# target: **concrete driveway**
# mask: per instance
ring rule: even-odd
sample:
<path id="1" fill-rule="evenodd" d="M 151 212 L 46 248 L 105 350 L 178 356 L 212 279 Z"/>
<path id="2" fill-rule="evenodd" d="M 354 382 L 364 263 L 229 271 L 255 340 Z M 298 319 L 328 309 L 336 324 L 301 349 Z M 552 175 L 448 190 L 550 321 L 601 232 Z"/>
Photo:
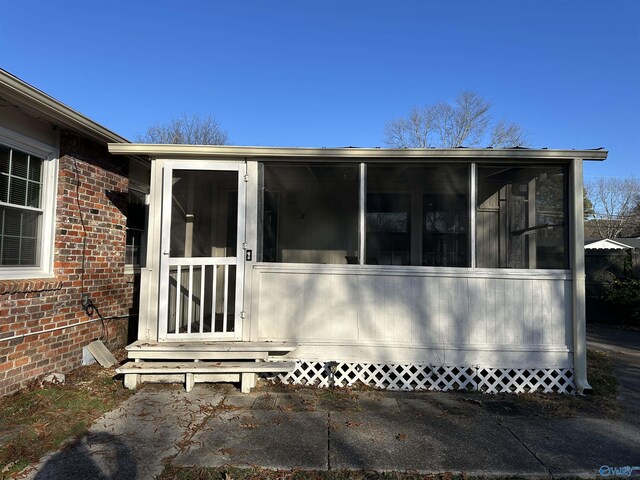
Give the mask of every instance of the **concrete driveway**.
<path id="1" fill-rule="evenodd" d="M 605 352 L 613 359 L 613 363 L 617 375 L 619 386 L 619 401 L 640 420 L 640 331 L 623 330 L 597 326 L 587 325 L 587 340 L 588 348 Z"/>

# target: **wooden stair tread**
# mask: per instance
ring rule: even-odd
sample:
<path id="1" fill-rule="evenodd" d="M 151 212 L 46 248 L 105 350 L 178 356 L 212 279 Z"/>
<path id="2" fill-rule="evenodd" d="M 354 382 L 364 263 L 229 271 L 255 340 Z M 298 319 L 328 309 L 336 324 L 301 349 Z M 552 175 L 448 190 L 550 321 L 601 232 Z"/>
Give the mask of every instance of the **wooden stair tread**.
<path id="1" fill-rule="evenodd" d="M 289 352 L 295 350 L 299 344 L 284 342 L 221 342 L 211 341 L 205 342 L 199 341 L 187 342 L 183 341 L 177 342 L 163 342 L 138 340 L 125 348 L 130 352 L 140 351 L 173 352 L 177 351 L 188 352 L 192 352 L 196 351 L 201 352 Z"/>
<path id="2" fill-rule="evenodd" d="M 129 374 L 169 374 L 192 373 L 248 373 L 271 372 L 287 372 L 292 371 L 295 367 L 295 362 L 222 362 L 203 361 L 199 362 L 129 362 L 116 369 L 116 373 Z"/>

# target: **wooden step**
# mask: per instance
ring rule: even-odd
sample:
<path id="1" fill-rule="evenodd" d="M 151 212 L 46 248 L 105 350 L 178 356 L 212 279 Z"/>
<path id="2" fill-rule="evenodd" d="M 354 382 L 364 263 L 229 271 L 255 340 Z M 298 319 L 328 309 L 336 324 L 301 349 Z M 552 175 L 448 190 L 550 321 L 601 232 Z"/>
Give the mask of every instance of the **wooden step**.
<path id="1" fill-rule="evenodd" d="M 185 359 L 231 360 L 236 359 L 266 359 L 270 354 L 283 355 L 296 349 L 298 345 L 285 342 L 216 342 L 212 341 L 206 342 L 199 341 L 163 342 L 139 340 L 126 347 L 129 358 L 138 359 L 176 360 Z"/>
<path id="2" fill-rule="evenodd" d="M 202 362 L 184 362 L 160 361 L 158 362 L 129 362 L 116 369 L 116 373 L 127 374 L 173 374 L 196 373 L 222 374 L 223 373 L 236 373 L 291 372 L 295 367 L 295 362 L 212 362 L 208 361 Z"/>
<path id="3" fill-rule="evenodd" d="M 255 386 L 257 373 L 289 372 L 295 370 L 296 362 L 275 362 L 253 361 L 239 362 L 203 361 L 155 361 L 147 362 L 138 361 L 127 363 L 117 368 L 116 373 L 124 375 L 124 384 L 126 388 L 135 389 L 140 382 L 144 380 L 145 375 L 152 377 L 159 378 L 161 382 L 179 382 L 184 381 L 187 393 L 191 390 L 196 381 L 240 381 L 241 391 L 247 393 Z M 233 379 L 226 378 L 235 375 Z"/>

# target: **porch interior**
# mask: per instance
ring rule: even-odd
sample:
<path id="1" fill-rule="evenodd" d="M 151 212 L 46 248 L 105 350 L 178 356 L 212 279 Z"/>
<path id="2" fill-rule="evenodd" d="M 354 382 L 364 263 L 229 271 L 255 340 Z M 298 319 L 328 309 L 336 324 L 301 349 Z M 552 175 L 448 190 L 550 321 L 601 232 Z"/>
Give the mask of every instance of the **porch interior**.
<path id="1" fill-rule="evenodd" d="M 247 393 L 255 386 L 257 374 L 291 372 L 295 367 L 295 362 L 278 360 L 278 359 L 296 349 L 298 345 L 290 342 L 229 342 L 207 341 L 175 341 L 163 342 L 138 340 L 127 347 L 129 362 L 116 369 L 116 373 L 124 375 L 125 386 L 130 389 L 134 389 L 141 383 L 184 383 L 186 390 L 190 391 L 195 383 L 212 382 L 228 382 L 239 383 L 242 392 Z"/>

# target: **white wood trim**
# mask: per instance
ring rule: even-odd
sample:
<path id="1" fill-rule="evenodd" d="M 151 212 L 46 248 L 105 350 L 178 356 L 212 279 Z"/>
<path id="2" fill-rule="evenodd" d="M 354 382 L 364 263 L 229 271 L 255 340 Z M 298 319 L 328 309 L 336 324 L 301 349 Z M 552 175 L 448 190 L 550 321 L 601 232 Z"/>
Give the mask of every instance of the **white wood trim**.
<path id="1" fill-rule="evenodd" d="M 161 337 L 159 341 L 165 342 L 188 341 L 206 341 L 210 342 L 219 340 L 230 341 L 238 340 L 235 332 L 206 332 L 203 334 L 197 333 L 168 333 L 165 337 Z"/>
<path id="2" fill-rule="evenodd" d="M 258 245 L 258 240 L 261 236 L 258 231 L 260 225 L 258 208 L 259 190 L 259 166 L 258 162 L 252 161 L 246 162 L 248 182 L 246 182 L 246 197 L 245 238 L 247 248 L 253 252 L 251 261 L 247 261 L 245 256 L 245 266 L 243 270 L 245 277 L 244 281 L 243 302 L 245 314 L 243 321 L 243 331 L 242 340 L 246 342 L 251 340 L 252 332 L 257 331 L 256 323 L 257 321 L 257 315 L 253 315 L 253 304 L 252 300 L 253 288 L 253 271 L 252 267 L 257 260 L 261 246 Z"/>
<path id="3" fill-rule="evenodd" d="M 478 158 L 483 159 L 544 159 L 544 161 L 552 161 L 558 159 L 566 160 L 576 158 L 595 160 L 604 160 L 609 152 L 605 150 L 564 150 L 542 149 L 487 149 L 465 148 L 437 149 L 373 148 L 303 148 L 239 146 L 219 146 L 152 144 L 128 144 L 108 143 L 109 152 L 113 154 L 138 155 L 148 155 L 161 159 L 205 157 L 212 159 L 220 158 L 265 159 L 280 157 L 278 162 L 290 158 L 304 158 L 315 157 L 320 160 L 335 159 L 341 160 L 356 159 L 384 159 L 395 158 L 424 160 L 449 158 L 466 160 Z"/>
<path id="4" fill-rule="evenodd" d="M 321 340 L 314 337 L 305 338 L 304 336 L 299 336 L 295 338 L 302 346 L 297 348 L 316 348 L 322 351 L 325 347 L 356 348 L 362 347 L 385 348 L 392 348 L 414 350 L 431 350 L 436 351 L 444 349 L 455 351 L 479 351 L 492 352 L 496 351 L 505 352 L 546 352 L 569 353 L 574 352 L 567 345 L 551 344 L 534 344 L 524 345 L 475 343 L 464 344 L 460 343 L 445 343 L 447 344 L 429 342 L 423 343 L 418 346 L 412 344 L 408 342 L 404 342 L 360 340 L 356 342 L 346 341 L 343 339 Z M 293 350 L 289 356 L 297 358 L 299 353 L 297 350 Z"/>
<path id="5" fill-rule="evenodd" d="M 574 379 L 577 391 L 580 395 L 586 390 L 592 390 L 587 378 L 586 339 L 585 280 L 584 246 L 583 161 L 575 157 L 570 166 L 570 180 L 569 185 L 570 217 L 570 248 L 571 264 L 573 272 L 573 334 L 574 356 Z"/>
<path id="6" fill-rule="evenodd" d="M 160 235 L 162 223 L 162 194 L 163 178 L 162 162 L 151 162 L 147 232 L 146 266 L 141 269 L 141 285 L 140 312 L 138 330 L 138 340 L 157 340 L 158 336 L 160 259 L 161 253 L 161 240 Z"/>
<path id="7" fill-rule="evenodd" d="M 189 283 L 188 293 L 187 318 L 187 334 L 191 334 L 192 317 L 193 309 L 192 295 L 193 291 L 193 265 L 189 265 L 188 281 Z M 178 289 L 177 293 L 177 297 L 181 296 Z M 179 313 L 176 313 L 176 321 L 178 318 Z"/>
<path id="8" fill-rule="evenodd" d="M 201 160 L 182 161 L 174 160 L 163 160 L 158 162 L 158 166 L 162 171 L 162 217 L 160 225 L 159 267 L 158 288 L 158 311 L 157 322 L 158 326 L 157 339 L 165 341 L 179 339 L 198 339 L 202 340 L 233 339 L 240 340 L 242 336 L 243 320 L 241 316 L 244 304 L 244 270 L 245 252 L 243 248 L 245 241 L 246 195 L 246 164 L 239 162 L 213 162 Z M 236 253 L 236 257 L 210 257 L 176 258 L 170 257 L 170 241 L 172 194 L 173 184 L 172 179 L 174 170 L 227 171 L 237 172 L 238 203 L 237 220 L 238 225 Z M 224 287 L 223 332 L 191 332 L 193 266 L 214 265 L 214 281 L 216 276 L 215 267 L 222 264 L 225 270 Z M 189 286 L 187 314 L 188 320 L 186 333 L 179 333 L 178 327 L 180 308 L 180 294 L 176 299 L 176 333 L 168 333 L 169 268 L 177 265 L 179 273 L 182 266 L 189 266 Z M 227 326 L 229 268 L 232 264 L 236 266 L 235 304 L 234 317 L 234 332 L 226 332 Z M 215 283 L 212 291 L 215 295 Z M 213 302 L 215 307 L 215 296 Z M 182 280 L 178 278 L 178 283 Z"/>
<path id="9" fill-rule="evenodd" d="M 158 280 L 159 288 L 158 329 L 158 338 L 163 339 L 167 337 L 168 333 L 169 266 L 170 238 L 172 199 L 172 169 L 166 165 L 162 165 L 162 192 L 161 223 L 160 236 L 161 240 L 159 253 L 160 255 L 160 275 Z M 180 310 L 180 294 L 176 295 L 176 334 L 179 330 L 178 319 L 178 313 Z M 178 265 L 178 286 L 180 283 L 180 273 L 181 267 Z"/>
<path id="10" fill-rule="evenodd" d="M 498 269 L 480 269 L 445 267 L 390 266 L 372 265 L 336 265 L 281 263 L 262 262 L 254 264 L 253 269 L 261 273 L 285 273 L 355 275 L 385 276 L 438 277 L 469 278 L 494 278 L 571 280 L 573 276 L 571 270 L 556 270 Z"/>
<path id="11" fill-rule="evenodd" d="M 470 265 L 471 268 L 476 268 L 477 264 L 476 257 L 476 220 L 477 198 L 477 164 L 473 162 L 470 166 L 470 178 L 469 219 L 470 223 L 469 227 L 470 243 Z"/>
<path id="12" fill-rule="evenodd" d="M 359 175 L 359 235 L 358 239 L 359 265 L 366 265 L 366 190 L 367 191 L 366 187 L 367 175 L 366 164 L 360 162 Z"/>
<path id="13" fill-rule="evenodd" d="M 223 311 L 223 333 L 227 333 L 228 313 L 228 300 L 229 278 L 229 265 L 224 265 L 224 287 L 223 304 L 224 302 Z"/>
<path id="14" fill-rule="evenodd" d="M 235 319 L 234 326 L 235 338 L 241 340 L 243 335 L 244 321 L 241 314 L 244 310 L 245 267 L 245 251 L 246 240 L 247 182 L 245 180 L 247 173 L 247 162 L 237 163 L 238 173 L 237 228 L 236 255 L 237 262 L 236 265 L 236 277 L 235 306 L 234 315 Z M 225 299 L 227 294 L 225 292 Z"/>
<path id="15" fill-rule="evenodd" d="M 41 208 L 36 208 L 0 202 L 4 206 L 22 210 L 38 212 L 42 214 L 40 230 L 38 234 L 38 252 L 39 266 L 0 266 L 0 280 L 24 279 L 33 278 L 51 278 L 55 276 L 54 267 L 54 254 L 58 172 L 59 172 L 59 149 L 0 126 L 0 143 L 7 146 L 44 159 L 42 166 Z"/>
<path id="16" fill-rule="evenodd" d="M 145 341 L 136 341 L 125 348 L 129 352 L 151 351 L 154 352 L 205 352 L 217 354 L 221 352 L 289 352 L 296 349 L 298 345 L 297 343 L 272 341 L 260 342 L 215 342 L 211 341 L 197 342 L 167 342 Z"/>
<path id="17" fill-rule="evenodd" d="M 232 265 L 237 265 L 237 261 L 235 257 L 193 257 L 189 258 L 175 257 L 171 257 L 168 261 L 170 266 L 207 266 L 216 265 L 214 266 L 223 265 L 227 266 Z"/>
<path id="18" fill-rule="evenodd" d="M 58 157 L 58 149 L 51 145 L 39 141 L 4 127 L 0 126 L 0 142 L 8 146 L 42 158 L 49 159 Z"/>

